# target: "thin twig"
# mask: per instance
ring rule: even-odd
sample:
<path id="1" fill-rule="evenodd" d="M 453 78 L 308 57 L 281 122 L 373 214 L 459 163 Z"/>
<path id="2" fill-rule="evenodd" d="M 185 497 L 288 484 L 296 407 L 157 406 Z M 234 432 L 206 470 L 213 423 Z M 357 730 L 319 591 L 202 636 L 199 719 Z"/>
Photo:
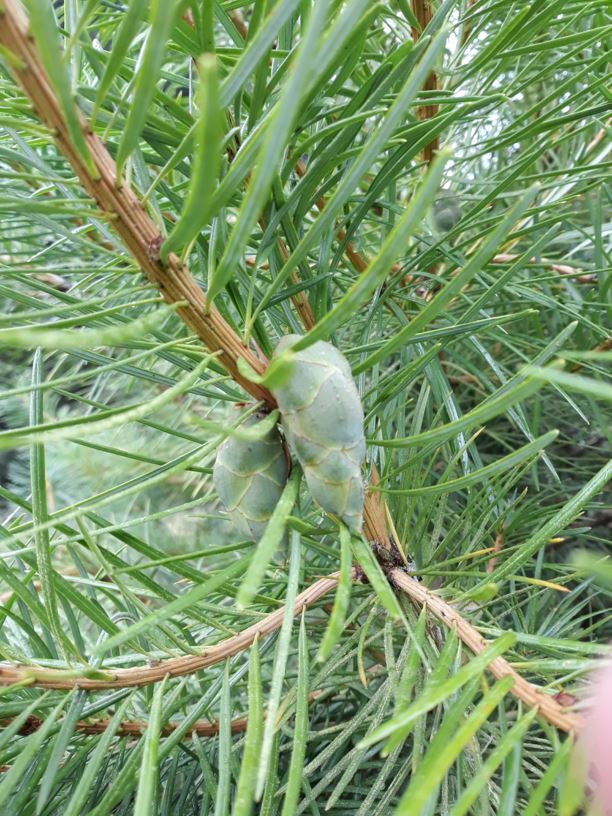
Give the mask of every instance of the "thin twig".
<path id="1" fill-rule="evenodd" d="M 360 274 L 366 271 L 370 263 L 370 259 L 360 253 L 355 248 L 349 240 L 344 247 L 344 253 L 356 271 Z M 306 174 L 306 167 L 300 158 L 295 165 L 296 174 L 301 178 Z M 324 210 L 327 204 L 327 199 L 322 195 L 316 199 L 315 204 L 317 208 L 320 212 Z M 336 238 L 340 244 L 346 238 L 346 233 L 344 229 L 336 224 Z M 393 264 L 390 270 L 391 273 L 397 273 L 402 267 L 398 264 Z"/>
<path id="2" fill-rule="evenodd" d="M 493 573 L 497 563 L 498 556 L 504 546 L 505 538 L 503 529 L 500 529 L 496 534 L 493 549 L 493 553 L 487 561 L 485 569 L 486 573 L 489 574 Z"/>
<path id="3" fill-rule="evenodd" d="M 149 723 L 145 720 L 127 720 L 121 722 L 116 731 L 116 736 L 125 737 L 140 737 L 146 730 Z M 105 719 L 78 720 L 74 726 L 76 731 L 85 734 L 100 734 L 107 730 L 111 720 Z M 201 737 L 209 737 L 216 736 L 219 731 L 219 721 L 197 720 L 184 738 L 188 738 L 194 733 Z M 35 716 L 30 715 L 17 732 L 22 735 L 28 735 L 36 731 L 44 724 L 45 720 Z M 231 729 L 233 733 L 245 730 L 247 725 L 247 718 L 239 718 L 231 721 Z M 170 722 L 161 728 L 162 735 L 167 736 L 174 732 L 182 724 L 179 722 Z M 0 719 L 0 728 L 5 728 L 13 722 L 14 718 Z"/>
<path id="4" fill-rule="evenodd" d="M 540 266 L 555 272 L 561 275 L 574 278 L 577 282 L 584 283 L 594 283 L 596 280 L 596 276 L 590 273 L 585 273 L 568 265 L 558 263 L 545 259 L 541 259 L 531 258 L 527 263 L 530 265 L 535 265 Z M 491 263 L 499 264 L 506 263 L 510 263 L 518 259 L 521 256 L 511 253 L 501 253 L 492 258 Z"/>
<path id="5" fill-rule="evenodd" d="M 432 5 L 431 0 L 412 0 L 412 10 L 419 24 L 419 28 L 413 27 L 412 32 L 413 39 L 416 43 L 424 30 L 432 19 Z M 435 135 L 431 140 L 423 149 L 423 159 L 430 164 L 439 148 L 439 136 Z M 438 105 L 434 104 L 420 106 L 417 110 L 417 118 L 424 121 L 431 119 L 437 115 L 438 111 Z M 425 82 L 424 91 L 437 91 L 438 83 L 437 75 L 435 71 L 431 71 Z"/>
<path id="6" fill-rule="evenodd" d="M 116 737 L 139 737 L 145 732 L 149 725 L 148 720 L 126 720 L 121 722 L 115 732 Z M 185 734 L 184 738 L 189 739 L 193 733 L 200 737 L 214 737 L 219 733 L 220 725 L 219 721 L 197 720 Z M 75 730 L 85 734 L 100 734 L 106 731 L 111 721 L 107 719 L 78 720 L 75 725 Z M 37 730 L 44 724 L 45 720 L 32 715 L 25 720 L 18 733 L 22 735 L 28 735 Z M 230 723 L 231 733 L 238 733 L 246 730 L 248 722 L 247 718 L 235 718 Z M 171 721 L 162 726 L 161 731 L 162 736 L 168 736 L 182 726 L 182 721 Z M 308 702 L 312 703 L 323 693 L 320 689 L 308 693 Z M 0 721 L 0 728 L 5 728 L 13 722 L 14 718 L 8 718 Z"/>
<path id="7" fill-rule="evenodd" d="M 124 669 L 113 669 L 103 668 L 96 672 L 96 676 L 87 676 L 81 671 L 50 669 L 33 665 L 0 665 L 0 687 L 19 683 L 25 683 L 30 687 L 62 689 L 80 688 L 90 690 L 136 687 L 161 681 L 165 677 L 176 677 L 191 674 L 221 662 L 248 648 L 258 635 L 264 637 L 281 626 L 286 608 L 281 607 L 246 629 L 206 649 L 202 654 L 188 655 L 162 660 L 147 666 Z M 293 608 L 293 616 L 297 615 L 336 587 L 339 573 L 334 573 L 317 581 L 298 595 Z"/>
<path id="8" fill-rule="evenodd" d="M 396 568 L 387 573 L 393 584 L 408 595 L 413 601 L 424 606 L 449 628 L 454 628 L 461 641 L 475 654 L 481 653 L 490 643 L 465 619 L 452 607 L 402 570 Z M 537 707 L 541 716 L 557 728 L 569 733 L 577 733 L 583 728 L 583 720 L 580 715 L 566 711 L 553 697 L 546 694 L 537 686 L 527 681 L 502 657 L 498 657 L 489 664 L 489 670 L 498 679 L 507 676 L 512 676 L 515 682 L 510 692 L 530 708 Z"/>

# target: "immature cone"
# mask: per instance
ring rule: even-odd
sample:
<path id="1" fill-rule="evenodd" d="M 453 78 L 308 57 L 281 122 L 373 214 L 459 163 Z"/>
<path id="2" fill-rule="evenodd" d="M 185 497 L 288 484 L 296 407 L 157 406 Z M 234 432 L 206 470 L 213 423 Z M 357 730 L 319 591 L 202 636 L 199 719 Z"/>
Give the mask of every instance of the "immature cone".
<path id="1" fill-rule="evenodd" d="M 439 196 L 435 201 L 433 205 L 433 210 L 434 220 L 438 229 L 442 232 L 449 232 L 461 219 L 461 211 L 459 198 L 454 194 L 447 191 Z"/>
<path id="2" fill-rule="evenodd" d="M 361 465 L 365 455 L 364 418 L 362 406 L 347 360 L 334 346 L 326 342 L 318 341 L 306 349 L 295 353 L 289 381 L 271 389 L 281 412 L 283 429 L 290 446 L 301 465 L 311 494 L 324 510 L 339 518 L 353 531 L 360 532 L 362 527 L 364 494 Z M 280 341 L 275 352 L 276 357 L 299 339 L 297 335 L 288 335 Z"/>
<path id="3" fill-rule="evenodd" d="M 230 437 L 219 447 L 213 469 L 213 483 L 220 498 L 241 533 L 256 541 L 260 539 L 283 491 L 288 475 L 288 463 L 279 431 L 275 427 L 259 439 L 241 439 L 237 437 Z M 261 420 L 261 415 L 256 414 L 246 419 L 242 426 L 251 427 Z"/>

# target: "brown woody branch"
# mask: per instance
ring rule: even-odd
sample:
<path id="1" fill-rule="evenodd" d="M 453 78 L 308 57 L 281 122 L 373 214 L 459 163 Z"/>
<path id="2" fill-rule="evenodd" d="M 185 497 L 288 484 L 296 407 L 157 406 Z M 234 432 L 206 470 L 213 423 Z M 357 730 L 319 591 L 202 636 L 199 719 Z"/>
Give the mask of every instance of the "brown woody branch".
<path id="1" fill-rule="evenodd" d="M 285 608 L 281 608 L 254 625 L 208 649 L 201 655 L 187 656 L 165 660 L 145 668 L 118 669 L 105 679 L 68 676 L 66 672 L 32 666 L 0 666 L 0 686 L 26 682 L 30 686 L 60 689 L 81 688 L 91 690 L 140 686 L 159 681 L 167 676 L 180 676 L 192 673 L 220 662 L 248 648 L 258 635 L 263 637 L 281 626 Z M 446 626 L 454 629 L 461 640 L 473 653 L 479 654 L 489 645 L 488 641 L 464 618 L 451 606 L 401 569 L 394 568 L 387 573 L 392 584 L 407 595 L 416 604 L 423 605 Z M 568 711 L 553 697 L 546 694 L 537 686 L 527 681 L 501 656 L 489 663 L 489 671 L 498 679 L 511 675 L 515 681 L 510 693 L 530 708 L 536 707 L 543 718 L 559 729 L 569 733 L 577 733 L 583 728 L 583 718 L 579 715 Z M 337 586 L 337 573 L 318 581 L 298 596 L 294 606 L 294 616 Z M 98 733 L 106 728 L 105 722 L 84 722 L 79 727 L 88 733 Z M 125 723 L 125 735 L 138 735 L 146 727 L 146 723 Z M 198 732 L 203 736 L 214 736 L 216 725 L 202 722 Z M 246 723 L 236 720 L 232 730 L 241 731 Z M 171 723 L 167 728 L 174 730 Z"/>
<path id="2" fill-rule="evenodd" d="M 121 722 L 115 732 L 116 736 L 138 738 L 145 732 L 149 725 L 148 720 L 126 720 Z M 198 720 L 191 727 L 184 738 L 189 739 L 193 733 L 200 737 L 215 737 L 220 731 L 220 721 Z M 109 726 L 111 720 L 105 719 L 78 720 L 75 725 L 75 730 L 85 734 L 100 734 L 105 732 Z M 45 721 L 35 716 L 29 716 L 19 730 L 20 735 L 27 735 L 39 729 Z M 247 718 L 235 718 L 230 723 L 231 733 L 238 733 L 246 730 L 248 722 Z M 172 721 L 162 726 L 161 731 L 162 736 L 168 736 L 182 726 L 182 721 Z M 313 691 L 308 694 L 308 702 L 311 703 L 321 695 L 322 691 Z M 0 728 L 4 728 L 10 725 L 13 719 L 0 720 Z"/>
<path id="3" fill-rule="evenodd" d="M 399 569 L 392 569 L 388 575 L 392 583 L 418 604 L 423 605 L 448 627 L 454 628 L 461 641 L 475 654 L 481 653 L 490 643 L 465 619 L 450 605 L 430 591 L 419 582 Z M 502 657 L 498 657 L 489 664 L 489 671 L 498 679 L 508 676 L 514 677 L 514 684 L 511 690 L 512 694 L 530 708 L 537 708 L 542 717 L 559 729 L 571 733 L 577 733 L 583 728 L 583 720 L 580 715 L 566 711 L 553 697 L 546 694 L 537 686 L 527 681 Z"/>
<path id="4" fill-rule="evenodd" d="M 89 690 L 136 687 L 158 682 L 167 677 L 176 677 L 191 674 L 221 662 L 248 648 L 257 636 L 264 637 L 281 626 L 286 607 L 281 607 L 246 629 L 206 649 L 202 654 L 188 655 L 162 660 L 148 666 L 109 670 L 102 668 L 96 677 L 88 677 L 83 674 L 31 665 L 0 665 L 0 687 L 22 682 L 30 686 L 57 689 L 70 689 L 76 687 Z M 297 596 L 293 609 L 293 615 L 297 616 L 305 609 L 336 587 L 339 575 L 336 573 L 318 580 Z"/>
<path id="5" fill-rule="evenodd" d="M 413 40 L 416 42 L 432 18 L 432 13 L 431 0 L 412 0 L 412 10 L 419 24 L 419 28 L 413 27 L 412 32 Z M 435 155 L 439 148 L 439 136 L 434 136 L 430 142 L 423 148 L 423 157 L 426 162 L 430 163 Z M 434 104 L 420 106 L 417 110 L 417 117 L 421 120 L 427 120 L 435 117 L 438 112 L 438 105 Z M 424 86 L 424 90 L 429 91 L 435 91 L 438 86 L 437 74 L 433 70 L 427 78 Z"/>
<path id="6" fill-rule="evenodd" d="M 120 737 L 140 737 L 146 730 L 149 724 L 146 720 L 127 720 L 121 722 L 115 733 Z M 75 730 L 84 734 L 100 734 L 107 730 L 111 720 L 105 719 L 93 719 L 91 720 L 79 720 L 75 725 Z M 188 738 L 194 733 L 201 737 L 212 737 L 217 735 L 219 731 L 219 721 L 200 720 L 195 722 L 184 738 Z M 20 735 L 27 735 L 36 731 L 43 725 L 45 721 L 35 716 L 29 716 L 19 730 Z M 239 718 L 231 721 L 230 725 L 232 733 L 237 733 L 245 730 L 247 725 L 247 718 Z M 164 737 L 173 733 L 181 724 L 180 722 L 171 722 L 162 727 L 161 732 Z M 0 729 L 11 725 L 12 719 L 0 720 Z"/>

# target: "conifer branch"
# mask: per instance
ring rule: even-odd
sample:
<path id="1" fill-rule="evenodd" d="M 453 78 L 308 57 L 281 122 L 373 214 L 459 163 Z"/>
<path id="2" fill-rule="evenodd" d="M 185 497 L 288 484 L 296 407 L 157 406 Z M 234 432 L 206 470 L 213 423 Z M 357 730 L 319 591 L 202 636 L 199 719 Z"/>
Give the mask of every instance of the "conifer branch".
<path id="1" fill-rule="evenodd" d="M 28 29 L 28 20 L 18 0 L 4 0 L 0 7 L 0 43 L 9 55 L 9 67 L 42 122 L 50 128 L 57 146 L 71 165 L 85 190 L 96 202 L 100 209 L 110 217 L 111 223 L 127 249 L 150 282 L 154 284 L 168 303 L 182 303 L 176 313 L 203 342 L 210 351 L 220 351 L 219 360 L 234 380 L 256 399 L 274 406 L 274 401 L 267 389 L 248 380 L 238 371 L 237 362 L 241 357 L 260 375 L 266 366 L 243 342 L 214 306 L 207 308 L 203 290 L 186 265 L 181 264 L 177 256 L 171 254 L 165 267 L 159 259 L 159 251 L 163 238 L 157 226 L 146 212 L 138 198 L 123 179 L 117 179 L 115 163 L 103 143 L 92 131 L 83 115 L 76 111 L 96 171 L 93 175 L 82 156 L 73 144 L 58 100 Z"/>
<path id="2" fill-rule="evenodd" d="M 463 643 L 475 654 L 480 654 L 489 644 L 479 632 L 449 604 L 430 591 L 421 583 L 408 575 L 402 569 L 393 569 L 387 574 L 392 584 L 410 597 L 411 601 L 430 610 L 446 627 L 453 628 Z M 537 686 L 527 681 L 502 657 L 498 657 L 489 664 L 488 669 L 498 679 L 508 676 L 514 677 L 514 685 L 509 692 L 530 708 L 537 707 L 539 715 L 557 728 L 569 733 L 578 733 L 583 727 L 583 720 L 580 715 L 567 711 L 551 696 L 546 694 Z"/>
<path id="3" fill-rule="evenodd" d="M 177 677 L 191 674 L 219 663 L 249 648 L 257 636 L 263 637 L 280 628 L 282 624 L 285 608 L 281 607 L 238 633 L 204 650 L 202 654 L 187 655 L 161 660 L 146 666 L 123 669 L 110 669 L 103 667 L 99 670 L 89 672 L 53 669 L 32 665 L 0 665 L 0 687 L 20 683 L 32 687 L 59 689 L 81 688 L 86 690 L 137 687 L 159 682 L 166 677 Z M 293 608 L 293 616 L 298 615 L 336 587 L 339 574 L 334 573 L 317 581 L 298 595 Z"/>

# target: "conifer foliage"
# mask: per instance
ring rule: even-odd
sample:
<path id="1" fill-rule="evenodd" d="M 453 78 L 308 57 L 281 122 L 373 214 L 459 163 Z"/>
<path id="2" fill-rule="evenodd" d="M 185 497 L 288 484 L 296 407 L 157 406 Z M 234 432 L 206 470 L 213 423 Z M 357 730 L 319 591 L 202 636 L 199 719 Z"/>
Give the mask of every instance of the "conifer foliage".
<path id="1" fill-rule="evenodd" d="M 331 814 L 346 815 L 570 814 L 587 811 L 599 790 L 575 756 L 588 705 L 590 671 L 609 649 L 612 579 L 605 558 L 610 529 L 609 362 L 611 350 L 609 4 L 604 0 L 388 0 L 117 0 L 0 0 L 0 813 L 32 816 Z"/>

